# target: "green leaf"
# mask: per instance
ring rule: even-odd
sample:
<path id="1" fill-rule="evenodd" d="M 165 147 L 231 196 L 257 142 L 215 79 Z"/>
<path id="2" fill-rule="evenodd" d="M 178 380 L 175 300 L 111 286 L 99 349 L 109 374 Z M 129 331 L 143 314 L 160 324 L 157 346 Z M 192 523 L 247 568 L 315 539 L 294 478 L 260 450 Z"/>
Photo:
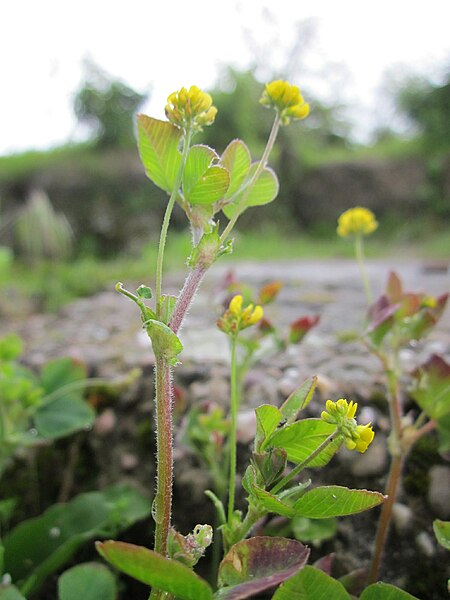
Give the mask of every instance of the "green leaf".
<path id="1" fill-rule="evenodd" d="M 34 416 L 34 425 L 38 433 L 38 436 L 47 439 L 56 439 L 90 427 L 95 419 L 95 412 L 93 408 L 84 401 L 68 395 L 63 397 L 57 398 L 53 401 L 39 407 Z"/>
<path id="2" fill-rule="evenodd" d="M 220 160 L 220 164 L 228 170 L 230 178 L 230 184 L 227 192 L 224 197 L 226 199 L 231 198 L 238 190 L 247 175 L 251 165 L 251 157 L 249 149 L 244 142 L 238 139 L 234 139 L 227 147 L 223 153 Z"/>
<path id="3" fill-rule="evenodd" d="M 263 506 L 267 513 L 274 513 L 289 518 L 295 517 L 296 512 L 293 508 L 282 501 L 274 495 L 267 491 L 255 485 L 252 488 L 251 495 L 255 497 L 259 504 Z"/>
<path id="4" fill-rule="evenodd" d="M 445 549 L 450 550 L 450 521 L 444 521 L 437 519 L 433 523 L 433 527 L 436 538 L 439 544 L 445 548 Z"/>
<path id="5" fill-rule="evenodd" d="M 12 585 L 5 588 L 0 588 L 0 600 L 26 600 L 26 599 L 15 586 Z"/>
<path id="6" fill-rule="evenodd" d="M 337 581 L 322 571 L 310 566 L 305 566 L 302 570 L 285 581 L 278 589 L 272 597 L 272 600 L 350 600 L 351 596 L 347 592 L 341 583 Z"/>
<path id="7" fill-rule="evenodd" d="M 21 338 L 17 335 L 12 333 L 0 338 L 0 361 L 10 361 L 18 359 L 22 353 L 23 348 L 23 344 Z"/>
<path id="8" fill-rule="evenodd" d="M 305 493 L 294 505 L 297 514 L 309 518 L 326 518 L 342 516 L 358 513 L 376 506 L 383 502 L 387 498 L 380 493 L 366 490 L 356 490 L 338 486 L 325 486 L 318 487 Z"/>
<path id="9" fill-rule="evenodd" d="M 283 416 L 280 410 L 276 406 L 265 404 L 256 408 L 255 413 L 256 413 L 257 429 L 255 439 L 255 447 L 256 451 L 262 451 L 266 445 L 267 441 L 271 434 L 275 431 L 277 427 L 283 420 Z"/>
<path id="10" fill-rule="evenodd" d="M 248 208 L 252 206 L 264 205 L 269 203 L 274 200 L 278 193 L 279 189 L 279 185 L 277 177 L 274 171 L 269 168 L 265 168 L 258 177 L 255 182 L 249 186 L 243 186 L 243 191 L 238 193 L 231 203 L 226 205 L 222 210 L 228 218 L 232 218 L 237 212 L 241 213 Z M 253 163 L 246 178 L 250 180 L 257 168 L 258 163 Z"/>
<path id="11" fill-rule="evenodd" d="M 101 556 L 111 564 L 128 575 L 150 586 L 167 592 L 183 600 L 211 600 L 213 596 L 212 590 L 208 583 L 195 574 L 192 570 L 175 560 L 166 558 L 155 552 L 144 547 L 110 540 L 105 542 L 97 542 L 96 547 Z"/>
<path id="12" fill-rule="evenodd" d="M 446 363 L 444 359 L 437 355 L 432 355 L 430 359 L 413 373 L 415 377 L 415 384 L 411 391 L 411 395 L 420 407 L 429 417 L 438 421 L 446 418 L 450 413 L 450 365 Z"/>
<path id="13" fill-rule="evenodd" d="M 280 408 L 281 413 L 288 423 L 293 423 L 296 419 L 299 412 L 307 406 L 312 398 L 314 392 L 317 385 L 318 380 L 316 376 L 315 376 L 307 380 L 290 395 Z"/>
<path id="14" fill-rule="evenodd" d="M 240 542 L 232 547 L 221 562 L 219 568 L 218 580 L 219 590 L 214 597 L 221 600 L 237 600 L 252 597 L 259 593 L 280 583 L 291 576 L 306 564 L 309 554 L 309 549 L 299 542 L 285 538 L 269 537 L 254 537 Z"/>
<path id="15" fill-rule="evenodd" d="M 170 194 L 173 190 L 181 163 L 181 155 L 178 149 L 182 135 L 182 131 L 170 123 L 165 121 L 161 121 L 141 114 L 137 116 L 138 126 L 138 143 L 140 156 L 147 175 L 156 185 Z"/>
<path id="16" fill-rule="evenodd" d="M 291 522 L 293 532 L 296 539 L 303 542 L 310 542 L 314 545 L 331 538 L 334 537 L 337 531 L 337 524 L 336 520 L 332 518 L 326 519 L 311 519 L 299 516 L 295 516 Z"/>
<path id="17" fill-rule="evenodd" d="M 79 495 L 68 503 L 53 505 L 38 517 L 23 521 L 4 537 L 3 541 L 5 550 L 5 571 L 10 573 L 14 582 L 22 582 L 21 589 L 26 595 L 36 592 L 48 576 L 63 566 L 83 543 L 95 537 L 117 535 L 120 531 L 150 514 L 150 503 L 138 492 L 129 486 L 119 485 L 105 489 L 101 492 L 92 492 Z"/>
<path id="18" fill-rule="evenodd" d="M 360 597 L 360 600 L 418 600 L 417 598 L 395 586 L 381 582 L 373 584 L 366 588 Z"/>
<path id="19" fill-rule="evenodd" d="M 298 421 L 275 431 L 270 437 L 267 443 L 269 446 L 283 448 L 286 450 L 289 461 L 299 464 L 303 462 L 332 434 L 336 431 L 336 426 L 319 419 L 311 419 Z M 307 466 L 311 467 L 325 466 L 339 448 L 342 442 L 339 436 L 334 441 L 313 459 Z"/>
<path id="20" fill-rule="evenodd" d="M 196 145 L 191 148 L 186 163 L 183 176 L 183 194 L 185 198 L 189 203 L 194 204 L 207 205 L 212 204 L 224 196 L 228 188 L 229 182 L 229 175 L 226 169 L 217 165 L 211 166 L 213 160 L 219 158 L 214 150 L 205 145 Z"/>
<path id="21" fill-rule="evenodd" d="M 67 385 L 86 379 L 87 374 L 86 369 L 83 365 L 70 358 L 60 358 L 48 362 L 42 367 L 41 374 L 41 383 L 45 391 L 46 395 L 57 391 Z M 75 392 L 70 392 L 71 397 L 82 398 L 82 391 L 78 390 Z"/>
<path id="22" fill-rule="evenodd" d="M 151 341 L 155 356 L 164 358 L 172 363 L 176 361 L 178 354 L 182 351 L 183 347 L 179 339 L 173 331 L 164 323 L 157 320 L 150 319 L 144 322 L 146 329 Z"/>
<path id="23" fill-rule="evenodd" d="M 59 600 L 116 600 L 118 592 L 115 579 L 111 572 L 102 564 L 93 562 L 78 565 L 64 572 L 58 579 L 58 592 Z"/>

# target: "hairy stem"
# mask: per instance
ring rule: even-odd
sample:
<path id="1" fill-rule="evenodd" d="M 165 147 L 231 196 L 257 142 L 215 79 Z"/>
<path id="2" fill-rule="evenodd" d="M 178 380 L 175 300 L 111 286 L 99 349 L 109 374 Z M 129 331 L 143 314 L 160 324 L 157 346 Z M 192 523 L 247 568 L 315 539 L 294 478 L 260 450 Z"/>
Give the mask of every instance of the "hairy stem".
<path id="1" fill-rule="evenodd" d="M 205 274 L 207 269 L 203 265 L 199 265 L 190 271 L 183 287 L 178 297 L 169 325 L 173 332 L 177 334 L 181 326 L 185 316 Z"/>
<path id="2" fill-rule="evenodd" d="M 237 415 L 239 402 L 237 370 L 236 352 L 237 342 L 237 335 L 231 336 L 231 375 L 230 386 L 231 418 L 229 444 L 230 445 L 229 468 L 229 487 L 228 510 L 228 524 L 231 524 L 234 511 L 235 487 L 237 456 Z"/>
<path id="3" fill-rule="evenodd" d="M 157 356 L 155 367 L 156 389 L 156 418 L 157 440 L 157 486 L 153 509 L 153 513 L 156 525 L 154 550 L 164 556 L 167 552 L 167 540 L 170 527 L 172 499 L 173 455 L 172 440 L 173 436 L 172 415 L 172 392 L 171 369 L 166 359 Z"/>
<path id="4" fill-rule="evenodd" d="M 167 205 L 161 229 L 158 251 L 156 270 L 156 287 L 155 291 L 156 313 L 158 319 L 161 319 L 161 308 L 160 303 L 162 292 L 162 278 L 164 254 L 168 230 L 171 216 L 177 197 L 181 183 L 184 168 L 189 150 L 191 138 L 191 134 L 190 130 L 187 130 L 184 137 L 182 158 L 173 189 Z"/>
<path id="5" fill-rule="evenodd" d="M 362 279 L 368 304 L 371 304 L 373 299 L 370 285 L 365 266 L 365 262 L 363 246 L 363 240 L 361 234 L 357 234 L 355 240 L 355 250 L 357 262 L 360 270 L 361 278 Z"/>
<path id="6" fill-rule="evenodd" d="M 378 524 L 374 551 L 370 567 L 368 579 L 369 584 L 377 581 L 379 574 L 381 562 L 391 522 L 393 506 L 397 496 L 400 485 L 404 462 L 404 456 L 393 456 L 389 472 L 386 492 L 387 498 L 382 507 L 380 518 Z"/>

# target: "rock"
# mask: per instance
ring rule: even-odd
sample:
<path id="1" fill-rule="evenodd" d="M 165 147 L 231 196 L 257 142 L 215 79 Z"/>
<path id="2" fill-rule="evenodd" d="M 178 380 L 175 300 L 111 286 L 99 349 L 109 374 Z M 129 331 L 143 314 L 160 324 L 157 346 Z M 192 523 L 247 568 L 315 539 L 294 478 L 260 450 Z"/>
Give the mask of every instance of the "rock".
<path id="1" fill-rule="evenodd" d="M 353 451 L 351 454 L 353 458 L 350 468 L 351 473 L 356 477 L 366 477 L 375 476 L 383 474 L 386 470 L 388 455 L 386 441 L 385 437 L 381 434 L 378 434 L 365 453 L 361 454 Z"/>
<path id="2" fill-rule="evenodd" d="M 415 539 L 416 545 L 419 550 L 423 554 L 428 557 L 431 557 L 435 555 L 436 551 L 435 545 L 432 538 L 426 531 L 422 531 L 417 535 Z"/>
<path id="3" fill-rule="evenodd" d="M 430 482 L 428 490 L 428 501 L 434 513 L 438 518 L 446 520 L 446 519 L 450 518 L 450 467 L 441 465 L 435 465 L 430 470 L 429 474 Z"/>
<path id="4" fill-rule="evenodd" d="M 411 508 L 405 504 L 399 503 L 394 503 L 392 514 L 393 524 L 396 530 L 399 534 L 403 534 L 412 528 L 414 521 L 414 514 Z"/>

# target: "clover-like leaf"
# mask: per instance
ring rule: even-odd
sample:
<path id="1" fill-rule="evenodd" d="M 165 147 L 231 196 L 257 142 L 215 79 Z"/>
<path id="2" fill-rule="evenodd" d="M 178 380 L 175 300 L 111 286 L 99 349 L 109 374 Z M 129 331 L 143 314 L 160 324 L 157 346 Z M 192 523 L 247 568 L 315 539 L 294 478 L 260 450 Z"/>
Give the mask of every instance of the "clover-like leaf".
<path id="1" fill-rule="evenodd" d="M 246 144 L 241 140 L 235 139 L 227 146 L 220 159 L 220 164 L 227 169 L 230 177 L 230 185 L 224 197 L 226 199 L 231 198 L 238 190 L 247 175 L 251 165 L 251 157 L 250 152 Z"/>
<path id="2" fill-rule="evenodd" d="M 228 218 L 233 218 L 236 214 L 240 214 L 250 207 L 267 204 L 273 201 L 277 195 L 279 190 L 279 186 L 278 179 L 274 171 L 269 167 L 264 168 L 255 181 L 251 181 L 253 176 L 258 167 L 258 163 L 253 163 L 246 178 L 247 182 L 242 183 L 242 191 L 238 192 L 230 203 L 224 206 L 223 211 Z"/>
<path id="3" fill-rule="evenodd" d="M 309 549 L 298 541 L 282 538 L 261 536 L 239 542 L 232 547 L 220 563 L 218 581 L 219 589 L 215 596 L 216 600 L 238 600 L 253 597 L 265 590 L 274 587 L 295 573 L 306 564 L 309 554 Z"/>
<path id="4" fill-rule="evenodd" d="M 342 516 L 358 513 L 376 506 L 383 502 L 387 498 L 382 493 L 365 490 L 355 490 L 340 486 L 323 486 L 315 488 L 307 492 L 298 500 L 294 504 L 294 508 L 298 515 L 310 518 L 326 518 Z"/>
<path id="5" fill-rule="evenodd" d="M 137 116 L 138 126 L 138 143 L 140 156 L 147 175 L 157 186 L 169 193 L 173 191 L 177 176 L 181 163 L 181 154 L 178 149 L 182 135 L 181 130 L 168 122 L 158 120 L 142 114 Z"/>
<path id="6" fill-rule="evenodd" d="M 221 166 L 212 164 L 218 157 L 214 150 L 204 145 L 195 145 L 190 149 L 183 175 L 183 195 L 190 204 L 211 205 L 224 196 L 228 188 L 229 182 L 229 175 L 227 170 Z"/>
<path id="7" fill-rule="evenodd" d="M 269 438 L 267 445 L 272 447 L 283 448 L 287 453 L 288 460 L 295 463 L 299 464 L 303 462 L 332 434 L 336 431 L 336 426 L 319 419 L 310 418 L 299 421 L 275 430 Z M 342 440 L 341 436 L 337 436 L 328 446 L 308 463 L 308 467 L 317 467 L 326 465 L 342 444 Z"/>
<path id="8" fill-rule="evenodd" d="M 212 590 L 208 583 L 197 575 L 190 569 L 176 560 L 167 558 L 155 552 L 144 547 L 117 541 L 109 540 L 105 542 L 97 542 L 96 547 L 101 556 L 111 564 L 133 578 L 153 587 L 174 595 L 181 600 L 212 600 L 213 596 Z"/>
<path id="9" fill-rule="evenodd" d="M 305 566 L 303 569 L 285 581 L 278 589 L 272 597 L 273 600 L 351 600 L 350 596 L 342 584 L 322 571 L 310 566 Z"/>
<path id="10" fill-rule="evenodd" d="M 316 376 L 306 380 L 306 381 L 290 395 L 280 408 L 283 417 L 289 424 L 295 421 L 299 412 L 309 404 L 317 385 L 318 380 Z"/>

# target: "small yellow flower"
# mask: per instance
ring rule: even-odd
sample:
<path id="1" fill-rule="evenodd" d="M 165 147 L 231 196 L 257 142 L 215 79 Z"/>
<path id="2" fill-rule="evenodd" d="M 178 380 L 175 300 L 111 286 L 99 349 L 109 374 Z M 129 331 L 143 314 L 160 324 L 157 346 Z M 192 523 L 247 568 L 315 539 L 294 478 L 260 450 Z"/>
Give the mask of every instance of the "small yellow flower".
<path id="1" fill-rule="evenodd" d="M 213 124 L 218 109 L 212 105 L 212 97 L 195 86 L 191 86 L 188 90 L 184 87 L 168 96 L 165 113 L 170 122 L 179 127 L 186 129 L 190 128 L 197 131 L 201 130 L 202 126 Z"/>
<path id="2" fill-rule="evenodd" d="M 234 335 L 240 331 L 258 323 L 263 317 L 263 309 L 260 305 L 254 306 L 252 303 L 243 309 L 243 297 L 240 295 L 235 295 L 230 302 L 229 307 L 221 317 L 217 320 L 217 326 L 226 333 Z"/>
<path id="3" fill-rule="evenodd" d="M 281 80 L 277 80 L 267 84 L 260 100 L 260 104 L 273 108 L 279 112 L 283 126 L 289 124 L 291 119 L 303 119 L 307 117 L 309 113 L 309 104 L 305 102 L 298 87 Z"/>
<path id="4" fill-rule="evenodd" d="M 322 411 L 321 417 L 325 422 L 336 425 L 338 431 L 344 438 L 346 447 L 350 450 L 356 450 L 361 453 L 364 453 L 374 438 L 374 433 L 370 423 L 365 425 L 358 425 L 355 417 L 357 409 L 357 404 L 352 401 L 349 403 L 344 399 L 340 399 L 336 402 L 327 399 L 326 406 L 326 411 Z"/>
<path id="5" fill-rule="evenodd" d="M 354 207 L 341 214 L 338 220 L 337 234 L 341 237 L 345 237 L 352 234 L 355 235 L 368 235 L 377 229 L 378 223 L 373 212 L 366 208 L 362 207 Z"/>

